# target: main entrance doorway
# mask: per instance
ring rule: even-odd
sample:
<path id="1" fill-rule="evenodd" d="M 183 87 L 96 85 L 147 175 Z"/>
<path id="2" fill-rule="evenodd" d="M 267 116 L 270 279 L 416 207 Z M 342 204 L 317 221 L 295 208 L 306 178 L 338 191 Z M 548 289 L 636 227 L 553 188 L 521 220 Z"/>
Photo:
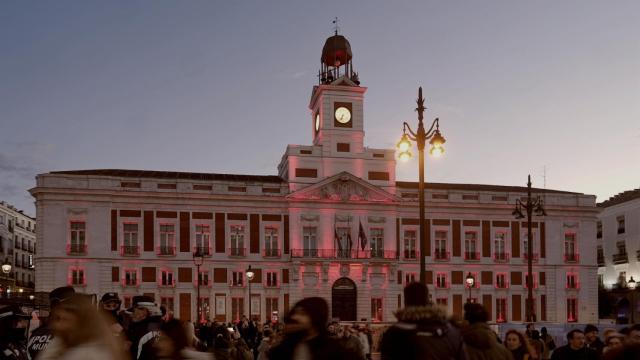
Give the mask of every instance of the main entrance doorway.
<path id="1" fill-rule="evenodd" d="M 341 321 L 357 321 L 357 291 L 356 284 L 349 278 L 344 277 L 335 281 L 332 288 L 332 317 L 337 318 Z"/>

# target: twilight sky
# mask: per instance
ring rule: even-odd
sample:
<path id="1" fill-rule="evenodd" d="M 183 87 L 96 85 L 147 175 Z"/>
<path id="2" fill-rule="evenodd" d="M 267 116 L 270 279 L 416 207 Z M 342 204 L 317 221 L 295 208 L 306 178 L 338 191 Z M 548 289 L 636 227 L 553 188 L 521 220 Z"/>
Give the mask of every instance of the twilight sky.
<path id="1" fill-rule="evenodd" d="M 0 197 L 34 215 L 33 201 L 27 190 L 35 185 L 35 174 L 55 170 L 118 168 L 252 174 L 277 174 L 276 166 L 287 144 L 310 144 L 312 134 L 308 100 L 315 83 L 323 41 L 332 34 L 332 18 L 338 15 L 341 32 L 350 40 L 354 56 L 354 67 L 367 91 L 365 103 L 366 146 L 393 147 L 399 138 L 403 120 L 416 124 L 415 102 L 418 86 L 423 86 L 428 108 L 425 118 L 439 117 L 447 144 L 444 158 L 427 160 L 426 181 L 515 185 L 524 185 L 530 172 L 535 186 L 541 187 L 546 166 L 546 187 L 598 195 L 598 201 L 640 185 L 640 1 L 443 2 L 439 1 L 154 1 L 118 0 L 37 1 L 9 0 L 0 2 Z M 417 181 L 417 163 L 398 163 L 398 180 Z"/>

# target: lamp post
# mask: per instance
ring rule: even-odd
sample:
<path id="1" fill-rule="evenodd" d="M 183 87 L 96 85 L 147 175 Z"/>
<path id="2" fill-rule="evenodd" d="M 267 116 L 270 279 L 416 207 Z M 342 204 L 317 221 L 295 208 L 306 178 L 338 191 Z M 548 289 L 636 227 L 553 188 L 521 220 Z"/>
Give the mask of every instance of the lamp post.
<path id="1" fill-rule="evenodd" d="M 246 269 L 246 274 L 248 286 L 248 294 L 249 300 L 248 298 L 249 312 L 249 321 L 253 320 L 252 319 L 251 302 L 251 282 L 253 279 L 255 275 L 254 271 L 251 269 L 251 265 L 250 264 L 247 270 Z"/>
<path id="2" fill-rule="evenodd" d="M 444 153 L 444 149 L 442 146 L 446 141 L 439 131 L 439 118 L 435 119 L 426 132 L 423 122 L 423 115 L 425 108 L 422 93 L 422 88 L 419 86 L 419 95 L 417 101 L 418 123 L 417 131 L 413 131 L 407 122 L 403 122 L 403 134 L 397 145 L 399 152 L 399 159 L 406 162 L 412 155 L 410 150 L 412 146 L 411 141 L 416 142 L 419 155 L 419 182 L 418 186 L 419 196 L 419 217 L 420 239 L 420 282 L 426 285 L 426 261 L 425 256 L 428 252 L 426 240 L 424 182 L 424 152 L 427 139 L 431 147 L 429 152 L 433 157 L 438 157 Z"/>
<path id="3" fill-rule="evenodd" d="M 512 213 L 516 219 L 522 219 L 526 217 L 523 213 L 523 208 L 526 212 L 527 222 L 527 282 L 528 292 L 526 304 L 526 321 L 530 323 L 536 321 L 535 309 L 533 305 L 533 278 L 532 274 L 533 258 L 532 218 L 534 211 L 537 216 L 547 216 L 543 206 L 543 200 L 538 196 L 532 199 L 531 176 L 528 174 L 527 191 L 527 197 L 526 202 L 523 202 L 519 199 L 516 200 L 516 205 L 514 210 Z"/>
<path id="4" fill-rule="evenodd" d="M 202 319 L 202 311 L 200 293 L 200 267 L 203 265 L 204 259 L 199 247 L 193 254 L 193 261 L 197 269 L 197 282 L 196 286 L 197 292 L 197 308 L 198 324 Z"/>
<path id="5" fill-rule="evenodd" d="M 631 297 L 631 303 L 630 316 L 631 324 L 634 324 L 635 312 L 636 307 L 635 300 L 635 291 L 637 284 L 635 280 L 634 281 L 633 276 L 631 276 L 629 281 L 627 281 L 627 286 L 630 291 Z"/>
<path id="6" fill-rule="evenodd" d="M 470 303 L 471 303 L 471 290 L 473 286 L 474 288 L 475 283 L 475 279 L 473 275 L 469 272 L 465 279 L 467 285 L 469 290 L 469 293 L 467 302 Z"/>
<path id="7" fill-rule="evenodd" d="M 5 260 L 1 266 L 2 271 L 5 275 L 5 276 L 9 274 L 11 272 L 12 268 L 12 266 L 9 262 L 7 258 L 5 258 Z"/>

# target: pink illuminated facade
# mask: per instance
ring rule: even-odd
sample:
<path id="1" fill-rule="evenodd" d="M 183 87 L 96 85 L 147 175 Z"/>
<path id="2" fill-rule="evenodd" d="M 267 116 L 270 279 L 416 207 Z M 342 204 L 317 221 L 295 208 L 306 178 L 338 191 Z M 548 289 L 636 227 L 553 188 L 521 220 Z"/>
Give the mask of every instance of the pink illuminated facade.
<path id="1" fill-rule="evenodd" d="M 278 167 L 278 175 L 270 176 L 118 170 L 57 171 L 39 175 L 32 193 L 36 199 L 38 224 L 36 283 L 38 292 L 69 284 L 86 293 L 118 292 L 127 302 L 136 294 L 149 294 L 184 319 L 196 319 L 196 287 L 199 283 L 204 317 L 231 322 L 247 312 L 251 301 L 252 316 L 265 322 L 276 312 L 280 316 L 301 297 L 322 296 L 330 302 L 333 316 L 345 320 L 394 321 L 393 312 L 402 305 L 402 287 L 419 278 L 419 256 L 427 257 L 427 277 L 433 301 L 460 315 L 466 298 L 485 304 L 495 322 L 523 322 L 526 293 L 526 256 L 533 256 L 535 304 L 539 322 L 597 322 L 596 209 L 594 196 L 562 191 L 534 189 L 545 201 L 548 217 L 534 219 L 534 254 L 526 254 L 526 225 L 511 216 L 515 201 L 526 195 L 525 187 L 436 183 L 426 184 L 428 254 L 419 254 L 417 183 L 396 181 L 394 149 L 365 148 L 363 107 L 366 90 L 353 70 L 349 42 L 337 34 L 324 45 L 319 85 L 314 86 L 309 104 L 312 145 L 288 145 Z M 195 250 L 205 255 L 200 275 L 191 259 Z M 255 273 L 250 294 L 245 273 L 250 264 Z M 72 243 L 71 231 L 83 231 L 83 243 Z M 475 286 L 469 290 L 464 283 L 468 273 L 475 277 Z"/>

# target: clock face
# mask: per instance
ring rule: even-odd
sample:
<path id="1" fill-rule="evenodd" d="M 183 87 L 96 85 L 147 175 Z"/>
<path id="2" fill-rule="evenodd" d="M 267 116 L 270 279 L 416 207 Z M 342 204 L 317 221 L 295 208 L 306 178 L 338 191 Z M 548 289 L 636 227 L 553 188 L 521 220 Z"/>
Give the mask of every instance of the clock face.
<path id="1" fill-rule="evenodd" d="M 348 123 L 351 119 L 351 113 L 349 109 L 345 107 L 338 107 L 335 111 L 335 119 L 339 122 L 343 124 L 344 124 Z"/>
<path id="2" fill-rule="evenodd" d="M 319 131 L 320 125 L 320 117 L 319 113 L 317 113 L 315 119 L 315 128 L 316 132 Z"/>

